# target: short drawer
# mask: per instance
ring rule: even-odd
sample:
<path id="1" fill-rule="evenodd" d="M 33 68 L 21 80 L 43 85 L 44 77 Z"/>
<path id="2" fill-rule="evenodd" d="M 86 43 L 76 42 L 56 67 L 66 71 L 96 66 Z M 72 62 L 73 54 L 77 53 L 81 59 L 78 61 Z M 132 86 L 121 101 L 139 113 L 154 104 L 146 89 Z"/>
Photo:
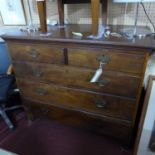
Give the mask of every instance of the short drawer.
<path id="1" fill-rule="evenodd" d="M 142 73 L 145 59 L 145 55 L 131 54 L 131 53 L 129 54 L 126 52 L 120 50 L 108 49 L 100 50 L 102 49 L 68 49 L 68 57 L 69 65 L 84 67 L 89 68 L 97 69 L 99 66 L 100 61 L 103 61 L 101 62 L 105 63 L 104 68 L 106 70 L 113 70 L 125 72 L 138 73 Z"/>
<path id="2" fill-rule="evenodd" d="M 49 63 L 53 63 L 60 64 L 64 63 L 64 55 L 63 48 L 55 47 L 56 46 L 51 46 L 44 44 L 30 44 L 24 43 L 18 44 L 14 43 L 8 43 L 9 50 L 11 55 L 12 59 L 18 61 L 27 61 Z"/>
<path id="3" fill-rule="evenodd" d="M 32 80 L 38 81 L 54 83 L 65 86 L 73 88 L 85 89 L 88 90 L 103 93 L 107 93 L 134 98 L 136 98 L 140 81 L 140 77 L 135 76 L 126 74 L 120 72 L 108 71 L 104 71 L 102 76 L 101 77 L 98 82 L 94 83 L 90 83 L 90 81 L 95 72 L 95 70 L 91 69 L 84 69 L 76 67 L 66 66 L 62 66 L 47 64 L 40 63 L 40 64 L 36 63 L 32 63 L 24 62 L 23 63 L 19 62 L 14 62 L 15 70 L 17 78 L 18 77 L 25 77 L 29 79 L 34 79 Z"/>
<path id="4" fill-rule="evenodd" d="M 21 93 L 23 97 L 32 98 L 33 100 L 40 101 L 53 105 L 61 106 L 66 107 L 71 109 L 75 109 L 79 111 L 85 111 L 83 112 L 93 113 L 96 115 L 101 115 L 119 118 L 127 120 L 132 120 L 133 115 L 135 108 L 135 100 L 131 100 L 112 96 L 103 95 L 96 93 L 76 90 L 63 87 L 59 87 L 55 85 L 52 85 L 40 83 L 31 82 L 31 81 L 27 82 L 23 80 L 19 79 L 18 80 L 18 85 L 21 90 Z"/>

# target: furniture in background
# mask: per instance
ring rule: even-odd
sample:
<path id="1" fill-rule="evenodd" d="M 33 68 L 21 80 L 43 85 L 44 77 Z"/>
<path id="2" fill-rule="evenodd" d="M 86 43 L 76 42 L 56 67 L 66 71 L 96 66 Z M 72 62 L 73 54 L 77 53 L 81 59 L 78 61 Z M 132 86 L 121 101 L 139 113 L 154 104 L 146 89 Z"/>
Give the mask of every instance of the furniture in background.
<path id="1" fill-rule="evenodd" d="M 57 0 L 58 6 L 59 18 L 59 22 L 62 27 L 64 24 L 64 4 L 73 4 L 86 3 L 90 3 L 91 1 L 91 5 L 92 21 L 92 34 L 95 36 L 99 35 L 98 34 L 98 30 L 99 18 L 100 6 L 99 8 L 100 1 L 102 4 L 102 17 L 103 25 L 106 26 L 107 24 L 107 15 L 108 1 L 106 0 Z"/>
<path id="2" fill-rule="evenodd" d="M 99 8 L 100 1 L 101 1 L 102 5 L 102 17 L 103 25 L 106 26 L 107 22 L 107 4 L 108 6 L 107 0 L 63 0 L 57 0 L 58 7 L 59 19 L 59 25 L 64 28 L 64 5 L 67 4 L 74 4 L 83 3 L 87 3 L 91 2 L 92 21 L 92 34 L 95 36 L 99 35 L 98 34 L 99 17 L 100 7 Z M 43 0 L 43 1 L 36 0 L 37 2 L 38 9 L 40 21 L 41 28 L 41 32 L 45 33 L 47 32 L 46 15 L 46 1 Z"/>
<path id="3" fill-rule="evenodd" d="M 68 25 L 63 29 L 54 29 L 54 33 L 50 36 L 42 37 L 39 32 L 35 32 L 31 35 L 17 30 L 10 33 L 6 33 L 3 37 L 7 42 L 12 59 L 15 68 L 18 86 L 21 91 L 22 98 L 29 114 L 34 117 L 43 116 L 58 120 L 62 122 L 82 127 L 109 135 L 118 139 L 125 143 L 129 143 L 132 137 L 135 126 L 135 122 L 137 117 L 137 113 L 141 104 L 140 99 L 146 65 L 150 54 L 155 46 L 151 37 L 140 39 L 136 39 L 134 42 L 125 38 L 109 37 L 108 39 L 92 40 L 87 38 L 87 34 L 91 34 L 91 25 Z M 99 67 L 101 62 L 102 64 L 103 73 L 99 80 L 94 83 L 90 83 L 90 81 L 96 71 Z M 81 32 L 85 35 L 80 39 L 74 38 L 72 31 Z M 118 32 L 121 27 L 111 26 L 113 32 Z"/>
<path id="4" fill-rule="evenodd" d="M 37 2 L 38 11 L 39 15 L 40 22 L 41 30 L 42 33 L 46 33 L 47 31 L 46 16 L 46 4 L 44 0 L 43 1 L 37 0 L 36 0 Z"/>

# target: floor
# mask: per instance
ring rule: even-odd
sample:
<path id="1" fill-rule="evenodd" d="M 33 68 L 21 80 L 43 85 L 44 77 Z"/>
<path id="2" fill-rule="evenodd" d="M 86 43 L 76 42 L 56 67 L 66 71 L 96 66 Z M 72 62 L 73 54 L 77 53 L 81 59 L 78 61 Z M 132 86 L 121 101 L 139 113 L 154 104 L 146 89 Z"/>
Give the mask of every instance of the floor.
<path id="1" fill-rule="evenodd" d="M 0 117 L 0 148 L 2 148 L 20 155 L 130 155 L 131 153 L 127 150 L 123 149 L 123 147 L 115 141 L 106 137 L 77 128 L 71 127 L 52 120 L 44 119 L 36 119 L 33 123 L 29 123 L 24 112 L 20 112 L 16 117 L 18 124 L 18 126 L 15 131 L 10 131 Z"/>

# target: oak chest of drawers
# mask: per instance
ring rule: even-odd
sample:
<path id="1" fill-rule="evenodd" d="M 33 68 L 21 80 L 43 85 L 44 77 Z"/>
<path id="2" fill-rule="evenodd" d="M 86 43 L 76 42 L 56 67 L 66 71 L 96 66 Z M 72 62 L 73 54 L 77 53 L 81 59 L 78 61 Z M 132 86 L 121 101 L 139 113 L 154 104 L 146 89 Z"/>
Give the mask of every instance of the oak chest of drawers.
<path id="1" fill-rule="evenodd" d="M 37 34 L 30 35 L 22 32 L 17 35 L 8 34 L 3 38 L 7 41 L 15 70 L 18 86 L 21 91 L 21 95 L 28 110 L 35 116 L 46 116 L 67 123 L 77 125 L 102 132 L 124 141 L 129 142 L 131 138 L 135 124 L 136 117 L 139 105 L 141 104 L 139 101 L 142 88 L 142 84 L 149 52 L 151 51 L 151 48 L 145 47 L 142 43 L 138 44 L 133 44 L 127 40 L 125 43 L 117 40 L 115 42 L 110 40 L 106 42 L 105 40 L 96 41 L 84 39 L 80 40 L 72 37 L 71 32 L 67 29 L 60 33 L 55 33 L 51 36 L 47 37 L 41 37 Z M 99 67 L 100 61 L 105 62 L 102 75 L 98 81 L 94 83 L 89 83 L 96 70 Z"/>

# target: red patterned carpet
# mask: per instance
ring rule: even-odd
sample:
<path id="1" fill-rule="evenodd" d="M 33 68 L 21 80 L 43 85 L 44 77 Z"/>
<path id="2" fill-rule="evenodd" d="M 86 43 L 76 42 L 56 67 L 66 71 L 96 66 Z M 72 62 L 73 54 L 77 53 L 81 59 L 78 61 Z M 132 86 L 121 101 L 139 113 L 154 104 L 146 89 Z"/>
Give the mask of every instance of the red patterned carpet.
<path id="1" fill-rule="evenodd" d="M 131 153 L 124 151 L 121 147 L 121 145 L 110 139 L 106 137 L 93 133 L 88 132 L 80 129 L 71 127 L 52 120 L 44 119 L 36 119 L 33 123 L 29 124 L 24 113 L 23 112 L 17 115 L 18 128 L 14 131 L 10 131 L 0 117 L 0 148 L 2 148 L 16 153 L 20 155 L 128 155 Z"/>

